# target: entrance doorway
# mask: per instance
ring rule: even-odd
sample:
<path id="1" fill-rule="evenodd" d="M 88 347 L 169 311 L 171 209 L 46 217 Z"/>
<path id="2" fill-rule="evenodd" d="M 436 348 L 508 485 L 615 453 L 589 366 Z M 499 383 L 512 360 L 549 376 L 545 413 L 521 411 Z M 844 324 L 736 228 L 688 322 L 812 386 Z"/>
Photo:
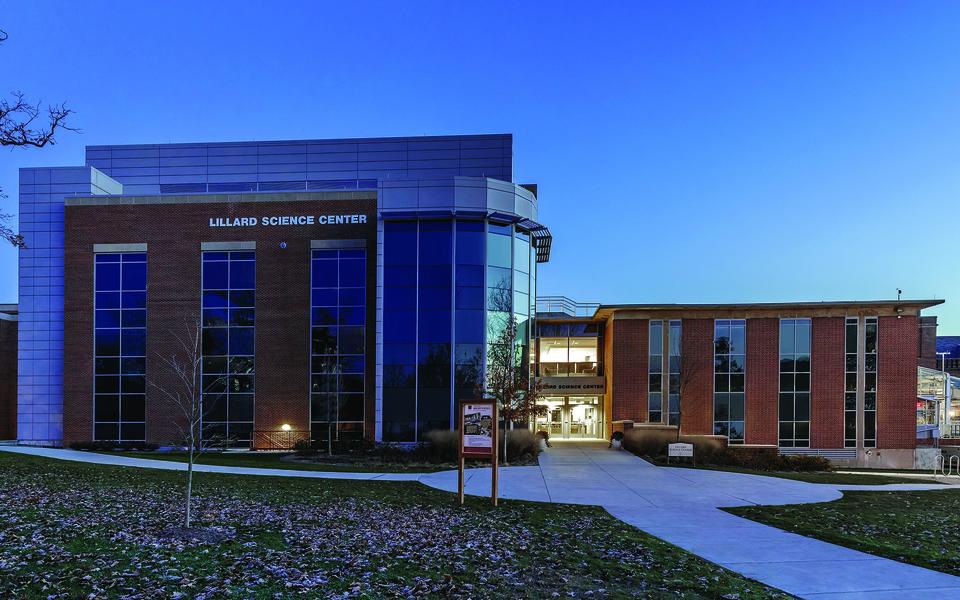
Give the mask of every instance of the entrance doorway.
<path id="1" fill-rule="evenodd" d="M 540 403 L 547 406 L 546 415 L 536 417 L 536 429 L 547 431 L 551 436 L 560 439 L 597 439 L 603 437 L 603 414 L 601 398 L 596 396 L 571 396 L 563 397 L 544 397 Z"/>

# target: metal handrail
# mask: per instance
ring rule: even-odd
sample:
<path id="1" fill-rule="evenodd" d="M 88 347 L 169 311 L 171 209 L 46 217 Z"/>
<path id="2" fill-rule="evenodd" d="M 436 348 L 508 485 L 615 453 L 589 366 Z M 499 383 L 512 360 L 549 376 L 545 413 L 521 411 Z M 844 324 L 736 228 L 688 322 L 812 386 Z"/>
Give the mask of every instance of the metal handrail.
<path id="1" fill-rule="evenodd" d="M 569 298 L 564 296 L 538 296 L 536 302 L 536 309 L 538 313 L 557 313 L 567 315 L 573 317 L 592 317 L 600 306 L 599 303 L 576 302 Z"/>
<path id="2" fill-rule="evenodd" d="M 251 449 L 260 450 L 293 450 L 297 442 L 304 441 L 310 441 L 311 433 L 309 430 L 255 430 L 252 432 L 251 445 Z"/>

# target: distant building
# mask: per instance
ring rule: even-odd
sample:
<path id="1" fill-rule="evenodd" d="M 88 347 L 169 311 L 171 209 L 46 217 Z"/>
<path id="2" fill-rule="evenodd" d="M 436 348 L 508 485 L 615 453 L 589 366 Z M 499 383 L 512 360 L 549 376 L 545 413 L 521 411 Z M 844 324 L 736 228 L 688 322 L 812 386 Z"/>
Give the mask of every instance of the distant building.
<path id="1" fill-rule="evenodd" d="M 951 375 L 960 377 L 960 336 L 937 336 L 936 341 L 937 363 L 935 368 L 947 371 Z M 940 353 L 946 353 L 945 355 Z"/>

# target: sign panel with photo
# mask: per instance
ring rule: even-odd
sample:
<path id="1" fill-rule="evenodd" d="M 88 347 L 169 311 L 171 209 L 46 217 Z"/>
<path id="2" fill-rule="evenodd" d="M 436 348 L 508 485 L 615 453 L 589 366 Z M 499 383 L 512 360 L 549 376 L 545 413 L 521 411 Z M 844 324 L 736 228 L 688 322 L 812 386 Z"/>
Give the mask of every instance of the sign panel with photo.
<path id="1" fill-rule="evenodd" d="M 462 450 L 464 454 L 481 455 L 488 455 L 492 453 L 493 445 L 493 430 L 494 424 L 493 405 L 489 403 L 464 403 L 461 405 L 463 412 L 463 421 Z"/>

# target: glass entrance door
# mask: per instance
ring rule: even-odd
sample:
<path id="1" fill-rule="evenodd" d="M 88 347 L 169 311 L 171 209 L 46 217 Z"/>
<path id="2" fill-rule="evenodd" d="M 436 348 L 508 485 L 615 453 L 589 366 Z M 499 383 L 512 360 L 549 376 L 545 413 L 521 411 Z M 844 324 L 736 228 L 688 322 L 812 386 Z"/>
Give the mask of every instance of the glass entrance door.
<path id="1" fill-rule="evenodd" d="M 602 405 L 598 396 L 571 396 L 569 397 L 547 397 L 542 399 L 541 403 L 547 407 L 546 414 L 536 418 L 536 429 L 547 431 L 551 437 L 561 439 L 595 439 L 603 437 L 602 416 Z"/>

